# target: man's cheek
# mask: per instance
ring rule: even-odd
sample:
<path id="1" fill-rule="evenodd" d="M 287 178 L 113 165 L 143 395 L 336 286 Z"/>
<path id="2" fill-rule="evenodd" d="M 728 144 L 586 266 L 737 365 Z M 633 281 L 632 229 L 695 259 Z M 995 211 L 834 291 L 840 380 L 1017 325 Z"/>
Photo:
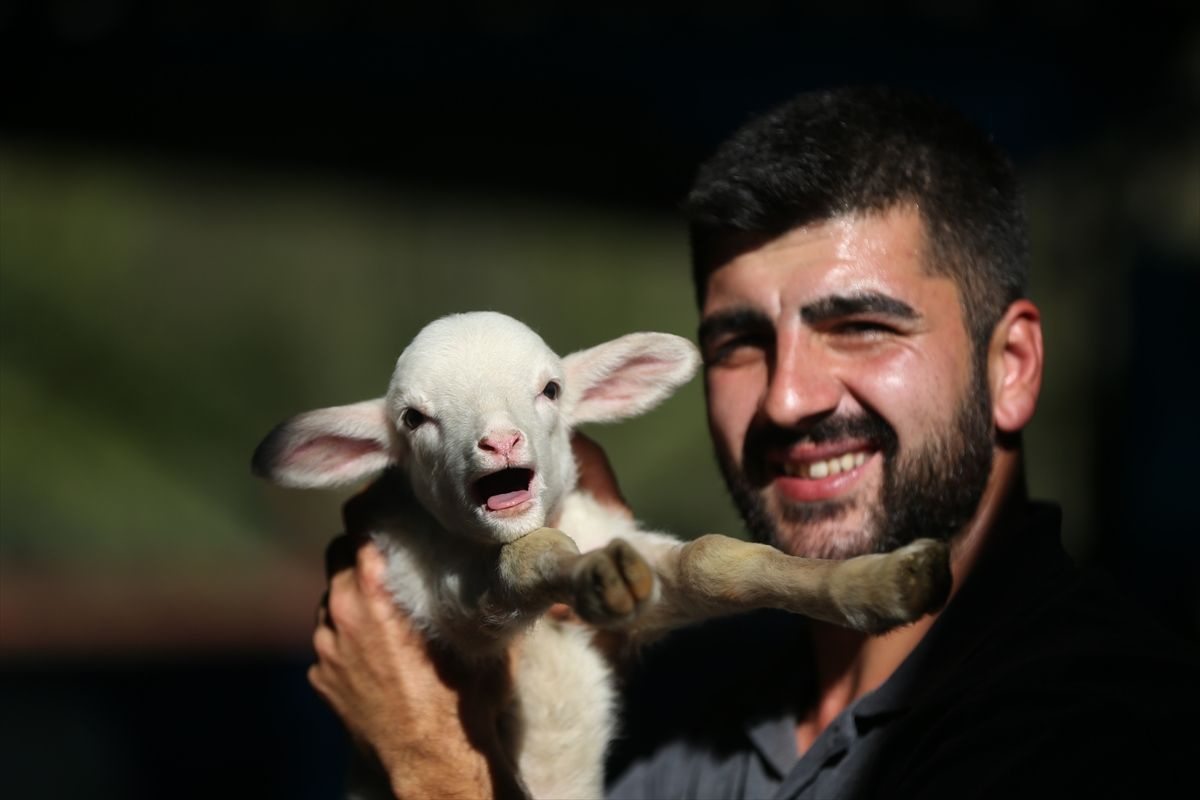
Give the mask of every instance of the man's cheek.
<path id="1" fill-rule="evenodd" d="M 709 400 L 709 426 L 715 442 L 725 451 L 726 455 L 732 455 L 739 461 L 749 421 L 745 414 L 740 413 L 732 398 L 726 393 L 719 391 L 710 391 Z"/>

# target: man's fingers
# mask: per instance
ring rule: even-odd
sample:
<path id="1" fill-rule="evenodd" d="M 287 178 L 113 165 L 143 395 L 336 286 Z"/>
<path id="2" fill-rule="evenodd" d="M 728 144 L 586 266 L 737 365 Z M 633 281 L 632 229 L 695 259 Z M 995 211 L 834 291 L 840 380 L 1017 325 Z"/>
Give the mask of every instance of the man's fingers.
<path id="1" fill-rule="evenodd" d="M 324 687 L 322 671 L 319 664 L 312 664 L 307 671 L 307 679 L 310 685 L 320 693 L 324 695 L 323 685 Z"/>
<path id="2" fill-rule="evenodd" d="M 355 570 L 341 570 L 331 577 L 326 595 L 325 612 L 326 628 L 335 629 L 340 626 L 352 623 L 360 617 L 361 595 Z"/>
<path id="3" fill-rule="evenodd" d="M 322 593 L 316 609 L 316 627 L 328 627 L 332 629 L 334 626 L 329 614 L 328 604 L 329 602 L 329 589 Z"/>
<path id="4" fill-rule="evenodd" d="M 325 553 L 325 564 L 329 587 L 321 599 L 317 612 L 317 623 L 319 627 L 333 628 L 357 618 L 359 608 L 364 598 L 384 598 L 389 596 L 383 583 L 387 560 L 368 537 L 352 534 L 341 534 L 333 539 L 327 546 Z"/>
<path id="5" fill-rule="evenodd" d="M 361 589 L 370 595 L 377 595 L 384 592 L 384 576 L 386 568 L 386 560 L 378 548 L 371 541 L 366 541 L 360 544 L 356 552 L 356 571 Z"/>
<path id="6" fill-rule="evenodd" d="M 335 631 L 327 626 L 320 626 L 314 632 L 312 642 L 314 651 L 319 663 L 329 663 L 337 659 L 337 640 Z"/>

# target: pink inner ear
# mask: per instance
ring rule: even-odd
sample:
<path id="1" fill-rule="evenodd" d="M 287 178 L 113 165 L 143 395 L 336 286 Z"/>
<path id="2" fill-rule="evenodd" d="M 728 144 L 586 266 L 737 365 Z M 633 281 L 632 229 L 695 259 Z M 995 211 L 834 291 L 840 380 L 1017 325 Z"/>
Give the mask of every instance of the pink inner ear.
<path id="1" fill-rule="evenodd" d="M 318 436 L 299 446 L 286 455 L 284 463 L 290 466 L 301 465 L 307 469 L 316 469 L 322 471 L 332 471 L 346 464 L 364 456 L 380 452 L 380 444 L 374 440 L 334 436 Z"/>
<path id="2" fill-rule="evenodd" d="M 629 383 L 639 383 L 655 376 L 663 366 L 669 366 L 670 362 L 648 355 L 641 355 L 624 362 L 605 380 L 586 389 L 581 398 L 581 402 L 601 398 L 608 400 L 623 401 L 632 399 L 637 395 L 637 391 L 630 391 Z"/>

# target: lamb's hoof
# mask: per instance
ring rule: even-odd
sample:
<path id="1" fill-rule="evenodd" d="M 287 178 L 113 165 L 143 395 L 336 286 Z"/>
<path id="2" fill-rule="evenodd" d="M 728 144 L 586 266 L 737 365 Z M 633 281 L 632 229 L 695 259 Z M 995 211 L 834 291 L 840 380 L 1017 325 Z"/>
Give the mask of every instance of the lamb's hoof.
<path id="1" fill-rule="evenodd" d="M 947 599 L 951 586 L 951 575 L 949 565 L 949 549 L 946 543 L 931 539 L 920 539 L 887 555 L 891 587 L 894 593 L 895 615 L 899 622 L 909 622 L 940 609 Z"/>
<path id="2" fill-rule="evenodd" d="M 632 621 L 651 598 L 654 588 L 654 574 L 648 563 L 628 542 L 616 538 L 602 549 L 583 554 L 576 565 L 573 577 L 575 589 L 574 610 L 587 622 L 598 625 L 610 625 Z"/>

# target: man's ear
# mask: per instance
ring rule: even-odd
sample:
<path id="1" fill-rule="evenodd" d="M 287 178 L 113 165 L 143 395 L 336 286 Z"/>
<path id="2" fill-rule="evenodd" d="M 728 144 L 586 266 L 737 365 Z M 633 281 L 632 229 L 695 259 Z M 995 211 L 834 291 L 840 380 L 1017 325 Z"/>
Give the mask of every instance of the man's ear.
<path id="1" fill-rule="evenodd" d="M 252 458 L 252 472 L 279 485 L 297 488 L 323 488 L 355 483 L 373 476 L 394 463 L 391 429 L 387 419 L 385 400 L 379 399 L 312 411 L 292 417 L 278 426 L 260 443 Z"/>
<path id="2" fill-rule="evenodd" d="M 699 364 L 699 353 L 692 343 L 679 336 L 663 333 L 633 333 L 594 347 L 568 355 L 563 360 L 565 372 L 564 412 L 571 426 L 586 422 L 608 422 L 635 416 L 653 408 L 693 376 Z"/>
<path id="3" fill-rule="evenodd" d="M 1039 309 L 1030 301 L 1021 298 L 1010 305 L 994 330 L 988 353 L 988 368 L 989 386 L 992 396 L 994 423 L 1002 434 L 1014 434 L 1020 432 L 1032 418 L 1041 388 L 1043 368 L 1043 341 Z"/>

